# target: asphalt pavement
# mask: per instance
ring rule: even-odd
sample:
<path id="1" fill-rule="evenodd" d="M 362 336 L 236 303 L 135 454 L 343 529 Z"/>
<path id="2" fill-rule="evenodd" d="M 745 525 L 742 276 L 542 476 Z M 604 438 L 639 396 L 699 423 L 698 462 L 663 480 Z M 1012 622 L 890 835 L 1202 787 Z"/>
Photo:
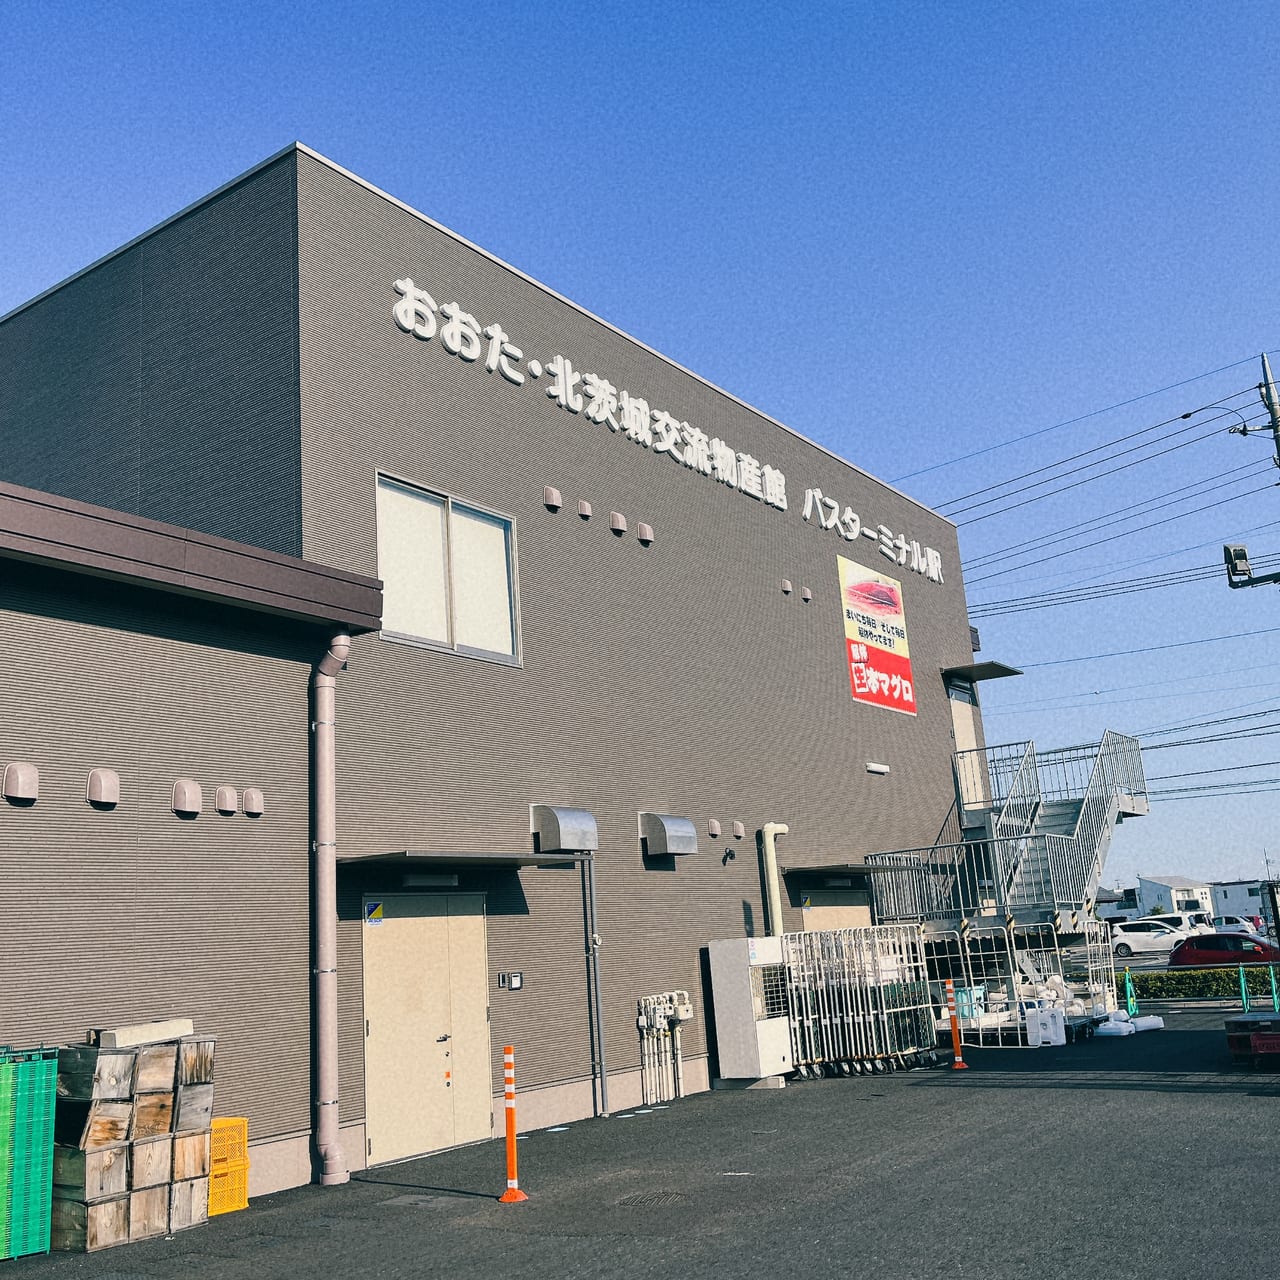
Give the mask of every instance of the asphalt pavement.
<path id="1" fill-rule="evenodd" d="M 110 1280 L 189 1276 L 222 1280 L 266 1280 L 310 1274 L 380 1277 L 497 1277 L 510 1280 L 604 1277 L 730 1280 L 787 1275 L 826 1277 L 867 1274 L 882 1280 L 1129 1277 L 1133 1280 L 1201 1280 L 1212 1275 L 1274 1275 L 1275 1158 L 1280 1128 L 1280 1074 L 1231 1070 L 1221 1026 L 1227 1005 L 1205 1002 L 1176 1008 L 1144 1004 L 1142 1012 L 1166 1012 L 1166 1030 L 1116 1039 L 1096 1038 L 1061 1048 L 970 1050 L 968 1071 L 941 1069 L 791 1084 L 786 1089 L 719 1092 L 527 1135 L 518 1146 L 526 1204 L 499 1204 L 505 1176 L 501 1141 L 360 1173 L 341 1188 L 308 1187 L 254 1200 L 248 1209 L 174 1236 L 92 1254 L 25 1258 L 5 1264 L 0 1280 L 74 1276 Z"/>

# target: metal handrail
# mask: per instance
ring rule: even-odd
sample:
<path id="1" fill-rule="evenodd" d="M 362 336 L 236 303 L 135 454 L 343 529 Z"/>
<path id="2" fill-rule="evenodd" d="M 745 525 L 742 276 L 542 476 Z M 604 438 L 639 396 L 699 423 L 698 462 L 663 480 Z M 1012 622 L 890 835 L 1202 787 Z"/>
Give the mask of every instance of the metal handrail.
<path id="1" fill-rule="evenodd" d="M 979 765 L 997 811 L 990 838 L 869 855 L 867 865 L 878 869 L 874 879 L 879 920 L 931 919 L 1001 913 L 1017 908 L 1080 909 L 1099 876 L 1123 797 L 1146 797 L 1146 785 L 1138 740 L 1108 730 L 1100 742 L 1089 747 L 1073 746 L 1038 755 L 1030 741 L 957 754 L 957 777 L 977 777 Z M 1080 800 L 1070 835 L 1033 831 L 1044 800 Z"/>

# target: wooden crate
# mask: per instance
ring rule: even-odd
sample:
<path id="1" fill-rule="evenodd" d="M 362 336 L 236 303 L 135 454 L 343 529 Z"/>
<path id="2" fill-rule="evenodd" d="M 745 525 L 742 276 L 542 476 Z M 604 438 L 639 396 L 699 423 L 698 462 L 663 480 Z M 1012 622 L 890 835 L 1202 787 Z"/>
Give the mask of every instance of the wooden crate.
<path id="1" fill-rule="evenodd" d="M 136 1050 L 137 1058 L 134 1081 L 135 1093 L 170 1091 L 174 1088 L 178 1047 L 175 1041 L 161 1044 L 141 1046 Z"/>
<path id="2" fill-rule="evenodd" d="M 129 1238 L 129 1197 L 125 1196 L 88 1205 L 77 1201 L 54 1198 L 51 1207 L 51 1249 L 61 1251 L 92 1252 L 127 1242 Z"/>
<path id="3" fill-rule="evenodd" d="M 209 1037 L 186 1037 L 178 1043 L 177 1085 L 196 1084 L 209 1084 L 213 1083 L 214 1057 L 216 1039 Z"/>
<path id="4" fill-rule="evenodd" d="M 124 1195 L 128 1191 L 129 1148 L 124 1144 L 85 1152 L 76 1147 L 55 1146 L 53 1153 L 53 1180 L 56 1195 L 87 1204 Z"/>
<path id="5" fill-rule="evenodd" d="M 169 1182 L 172 1175 L 172 1160 L 173 1140 L 171 1135 L 166 1134 L 162 1136 L 138 1139 L 131 1144 L 130 1177 L 130 1188 L 136 1190 L 154 1186 Z"/>
<path id="6" fill-rule="evenodd" d="M 173 1170 L 172 1175 L 175 1182 L 207 1177 L 210 1171 L 210 1134 L 208 1130 L 195 1132 L 175 1134 L 173 1138 Z"/>
<path id="7" fill-rule="evenodd" d="M 132 1107 L 130 1138 L 135 1139 L 158 1136 L 171 1132 L 174 1118 L 174 1093 L 170 1091 L 136 1095 Z"/>
<path id="8" fill-rule="evenodd" d="M 169 1223 L 169 1184 L 131 1191 L 129 1198 L 129 1212 L 128 1237 L 131 1242 L 167 1234 Z"/>
<path id="9" fill-rule="evenodd" d="M 106 1099 L 123 1100 L 132 1097 L 136 1057 L 134 1050 L 103 1050 L 91 1045 L 73 1045 L 60 1048 L 58 1054 L 57 1095 L 63 1097 L 86 1100 Z"/>
<path id="10" fill-rule="evenodd" d="M 211 1126 L 214 1101 L 214 1086 L 210 1084 L 193 1084 L 178 1086 L 173 1118 L 173 1128 L 175 1132 L 187 1132 L 207 1130 Z"/>
<path id="11" fill-rule="evenodd" d="M 209 1206 L 209 1178 L 206 1176 L 188 1180 L 176 1181 L 170 1186 L 170 1231 L 184 1230 L 207 1222 Z"/>
<path id="12" fill-rule="evenodd" d="M 86 1101 L 68 1098 L 59 1098 L 56 1103 L 54 1125 L 55 1142 L 61 1145 L 76 1147 L 84 1151 L 94 1151 L 120 1144 L 128 1140 L 134 1105 L 126 1101 Z"/>

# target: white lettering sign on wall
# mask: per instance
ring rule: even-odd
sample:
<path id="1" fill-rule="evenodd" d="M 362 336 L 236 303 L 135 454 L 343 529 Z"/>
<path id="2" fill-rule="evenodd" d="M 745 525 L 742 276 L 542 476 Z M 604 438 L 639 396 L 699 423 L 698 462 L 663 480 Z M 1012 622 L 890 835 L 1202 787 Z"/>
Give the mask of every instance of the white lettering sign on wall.
<path id="1" fill-rule="evenodd" d="M 563 411 L 579 415 L 656 455 L 665 455 L 681 466 L 784 512 L 789 508 L 783 471 L 675 416 L 597 373 L 578 371 L 568 357 L 558 353 L 545 360 L 527 359 L 498 322 L 483 325 L 455 301 L 438 304 L 432 294 L 407 276 L 393 282 L 400 299 L 391 308 L 398 328 L 425 343 L 438 337 L 441 348 L 468 364 L 482 361 L 487 374 L 497 374 L 516 387 L 546 378 L 546 395 Z M 854 543 L 861 535 L 873 541 L 881 555 L 938 583 L 944 582 L 939 552 L 867 520 L 814 487 L 806 490 L 803 518 Z"/>
<path id="2" fill-rule="evenodd" d="M 803 519 L 808 522 L 815 518 L 820 528 L 836 531 L 845 541 L 856 542 L 861 536 L 875 543 L 880 554 L 900 567 L 905 567 L 938 583 L 944 582 L 940 553 L 934 548 L 924 547 L 916 540 L 908 540 L 903 533 L 894 534 L 887 526 L 863 521 L 850 507 L 824 495 L 819 488 L 806 489 Z"/>
<path id="3" fill-rule="evenodd" d="M 485 356 L 484 366 L 488 373 L 497 372 L 517 387 L 530 380 L 547 379 L 546 394 L 560 409 L 583 416 L 658 455 L 664 454 L 677 463 L 780 510 L 787 510 L 786 476 L 777 469 L 661 409 L 651 407 L 647 400 L 617 387 L 601 374 L 577 371 L 569 358 L 557 353 L 547 361 L 527 360 L 523 373 L 518 366 L 524 354 L 496 322 L 483 327 L 455 301 L 438 305 L 432 295 L 408 277 L 393 282 L 402 299 L 392 308 L 395 321 L 402 330 L 425 342 L 437 337 L 446 351 L 469 363 Z"/>

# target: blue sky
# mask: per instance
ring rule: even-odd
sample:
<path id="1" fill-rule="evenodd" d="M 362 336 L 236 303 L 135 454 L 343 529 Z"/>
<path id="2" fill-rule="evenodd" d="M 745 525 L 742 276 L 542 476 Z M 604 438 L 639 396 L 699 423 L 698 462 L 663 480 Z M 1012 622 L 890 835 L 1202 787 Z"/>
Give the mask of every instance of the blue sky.
<path id="1" fill-rule="evenodd" d="M 1274 8 L 1261 4 L 831 4 L 822 6 L 573 4 L 110 4 L 7 1 L 0 44 L 0 314 L 298 139 L 815 440 L 945 512 L 966 495 L 1148 428 L 1171 452 L 990 519 L 988 506 L 958 516 L 971 605 L 1217 563 L 1223 541 L 1246 540 L 1255 558 L 1280 550 L 1280 495 L 1266 437 L 1226 435 L 1227 424 L 1257 420 L 1258 352 L 1276 350 Z M 1047 746 L 1267 710 L 1280 694 L 1268 657 L 1280 636 L 1275 588 L 1230 592 L 1220 577 L 979 619 L 984 653 L 1028 672 L 983 690 L 989 739 Z M 1280 794 L 1168 800 L 1117 833 L 1108 880 L 1167 870 L 1223 878 L 1259 874 Z M 1149 752 L 1150 776 L 1280 759 L 1280 734 Z M 1081 657 L 1240 633 L 1244 638 L 1091 661 Z M 1094 517 L 1099 525 L 1033 555 L 1020 547 Z M 1154 785 L 1280 776 L 1279 766 Z M 1182 737 L 1273 723 L 1262 717 L 1187 730 Z M 1159 514 L 1108 514 L 1167 494 Z M 1097 545 L 1030 567 L 1025 562 L 1081 542 Z"/>

